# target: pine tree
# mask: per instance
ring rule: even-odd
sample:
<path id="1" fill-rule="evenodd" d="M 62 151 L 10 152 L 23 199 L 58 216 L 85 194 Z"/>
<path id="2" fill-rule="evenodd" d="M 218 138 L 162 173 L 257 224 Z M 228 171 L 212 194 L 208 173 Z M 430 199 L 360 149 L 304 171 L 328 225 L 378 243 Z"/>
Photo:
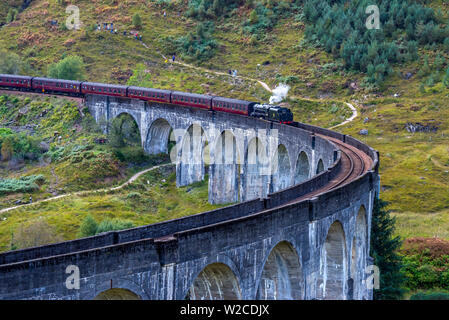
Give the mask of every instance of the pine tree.
<path id="1" fill-rule="evenodd" d="M 94 218 L 90 214 L 86 216 L 82 223 L 80 227 L 80 235 L 83 237 L 87 237 L 95 235 L 98 227 L 98 225 Z"/>
<path id="2" fill-rule="evenodd" d="M 135 28 L 140 29 L 142 26 L 142 21 L 140 15 L 137 13 L 135 13 L 132 18 L 132 22 Z"/>
<path id="3" fill-rule="evenodd" d="M 371 237 L 371 250 L 370 254 L 374 259 L 374 264 L 380 269 L 380 288 L 374 291 L 374 299 L 379 300 L 384 300 L 401 299 L 403 292 L 402 284 L 404 283 L 405 278 L 401 271 L 402 265 L 402 257 L 396 253 L 402 243 L 399 236 L 393 237 L 396 219 L 390 216 L 390 212 L 385 209 L 388 203 L 380 199 L 376 198 L 374 202 Z"/>
<path id="4" fill-rule="evenodd" d="M 443 83 L 448 89 L 449 87 L 449 68 L 448 68 L 445 75 L 443 79 Z"/>
<path id="5" fill-rule="evenodd" d="M 256 24 L 258 21 L 259 20 L 258 17 L 256 10 L 252 10 L 250 14 L 249 21 L 250 24 Z"/>

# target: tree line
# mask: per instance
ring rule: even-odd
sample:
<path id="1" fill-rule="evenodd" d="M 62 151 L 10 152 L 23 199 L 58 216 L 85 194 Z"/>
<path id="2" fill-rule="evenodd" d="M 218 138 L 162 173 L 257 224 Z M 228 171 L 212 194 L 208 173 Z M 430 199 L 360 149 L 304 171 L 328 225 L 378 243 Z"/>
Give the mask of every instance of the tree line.
<path id="1" fill-rule="evenodd" d="M 380 29 L 368 29 L 365 24 L 368 16 L 364 10 L 373 3 L 367 0 L 354 1 L 342 0 L 306 0 L 304 7 L 304 16 L 306 24 L 306 38 L 309 43 L 317 44 L 336 57 L 342 58 L 347 69 L 366 73 L 368 82 L 379 85 L 392 71 L 392 64 L 404 62 L 418 59 L 418 46 L 444 46 L 449 49 L 449 26 L 445 23 L 441 13 L 417 3 L 411 3 L 405 0 L 378 0 Z"/>

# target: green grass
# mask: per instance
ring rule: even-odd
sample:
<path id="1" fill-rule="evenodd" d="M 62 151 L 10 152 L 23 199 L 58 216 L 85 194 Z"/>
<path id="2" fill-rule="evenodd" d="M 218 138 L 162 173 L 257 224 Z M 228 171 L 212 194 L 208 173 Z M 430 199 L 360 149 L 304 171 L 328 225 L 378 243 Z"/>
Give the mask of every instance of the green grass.
<path id="1" fill-rule="evenodd" d="M 28 225 L 40 219 L 44 219 L 50 225 L 66 240 L 77 239 L 80 225 L 87 214 L 91 214 L 97 222 L 107 219 L 117 218 L 131 221 L 136 225 L 146 225 L 214 209 L 221 206 L 209 204 L 207 199 L 208 189 L 207 176 L 204 181 L 185 187 L 177 188 L 174 166 L 171 166 L 155 170 L 143 175 L 133 183 L 120 190 L 80 196 L 75 196 L 16 209 L 0 215 L 0 251 L 9 250 L 11 239 L 11 233 L 15 232 L 20 225 Z"/>

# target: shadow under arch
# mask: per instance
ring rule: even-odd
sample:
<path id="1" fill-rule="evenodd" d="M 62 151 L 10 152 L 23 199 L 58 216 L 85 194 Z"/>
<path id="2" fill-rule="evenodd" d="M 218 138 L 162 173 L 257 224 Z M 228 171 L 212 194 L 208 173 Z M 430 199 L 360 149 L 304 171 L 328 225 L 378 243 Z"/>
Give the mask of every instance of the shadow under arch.
<path id="1" fill-rule="evenodd" d="M 300 183 L 309 179 L 310 173 L 310 164 L 309 159 L 306 152 L 302 151 L 299 155 L 297 160 L 296 163 L 295 172 L 294 183 L 295 185 Z"/>
<path id="2" fill-rule="evenodd" d="M 236 138 L 232 131 L 228 130 L 224 130 L 216 140 L 215 144 L 213 147 L 213 158 L 211 158 L 210 177 L 211 188 L 214 194 L 209 194 L 209 201 L 212 203 L 233 203 L 239 201 L 239 192 L 241 165 L 241 154 L 238 147 Z"/>
<path id="3" fill-rule="evenodd" d="M 93 300 L 142 300 L 142 298 L 131 290 L 122 288 L 113 288 L 100 292 L 95 298 L 94 296 Z"/>
<path id="4" fill-rule="evenodd" d="M 141 130 L 140 125 L 137 118 L 131 113 L 125 111 L 121 112 L 111 119 L 107 125 L 108 129 L 107 131 L 112 144 L 118 147 L 129 145 L 142 146 L 142 141 Z"/>
<path id="5" fill-rule="evenodd" d="M 269 189 L 270 173 L 271 169 L 269 165 L 268 156 L 263 142 L 257 137 L 253 137 L 249 142 L 245 153 L 244 174 L 242 186 L 241 199 L 244 201 L 265 197 L 268 193 Z"/>
<path id="6" fill-rule="evenodd" d="M 177 186 L 183 186 L 204 180 L 206 172 L 206 165 L 205 156 L 210 157 L 204 150 L 208 150 L 208 138 L 205 131 L 200 124 L 194 123 L 188 127 L 183 136 L 181 146 L 177 151 Z"/>
<path id="7" fill-rule="evenodd" d="M 367 233 L 368 235 L 367 228 L 366 210 L 364 206 L 362 205 L 359 210 L 356 219 L 355 227 L 355 231 L 352 243 L 351 260 L 351 270 L 350 274 L 353 281 L 353 289 L 352 298 L 356 300 L 360 300 L 364 298 L 364 292 L 362 282 L 364 278 L 365 272 L 366 263 L 367 255 Z"/>
<path id="8" fill-rule="evenodd" d="M 287 149 L 284 144 L 280 144 L 276 150 L 271 162 L 271 175 L 270 192 L 276 192 L 290 187 L 292 182 L 291 173 L 290 157 Z"/>
<path id="9" fill-rule="evenodd" d="M 342 224 L 337 220 L 329 228 L 325 241 L 321 248 L 320 255 L 320 271 L 317 284 L 317 299 L 334 300 L 346 300 L 346 274 L 347 266 L 345 235 Z"/>
<path id="10" fill-rule="evenodd" d="M 261 300 L 300 300 L 304 298 L 304 287 L 305 287 L 302 269 L 298 253 L 291 243 L 287 241 L 281 241 L 272 249 L 264 265 L 258 287 L 257 292 L 256 299 Z"/>
<path id="11" fill-rule="evenodd" d="M 192 286 L 189 289 L 185 298 L 187 300 L 241 300 L 242 298 L 241 292 L 237 277 L 228 265 L 220 262 L 216 262 L 208 265 L 200 272 L 193 282 Z"/>
<path id="12" fill-rule="evenodd" d="M 147 132 L 145 143 L 145 151 L 150 154 L 169 153 L 169 145 L 171 133 L 173 130 L 173 128 L 167 120 L 163 118 L 159 118 L 152 122 Z"/>
<path id="13" fill-rule="evenodd" d="M 319 159 L 318 164 L 317 162 L 316 174 L 318 174 L 324 171 L 324 163 L 322 159 Z"/>

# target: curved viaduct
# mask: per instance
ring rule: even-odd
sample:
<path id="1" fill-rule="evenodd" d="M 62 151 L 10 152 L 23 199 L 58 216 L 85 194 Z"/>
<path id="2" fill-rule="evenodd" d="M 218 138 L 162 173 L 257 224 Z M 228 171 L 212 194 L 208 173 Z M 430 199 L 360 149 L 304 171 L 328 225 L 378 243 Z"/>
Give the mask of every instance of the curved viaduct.
<path id="1" fill-rule="evenodd" d="M 373 202 L 378 193 L 379 181 L 377 152 L 354 138 L 324 129 L 299 123 L 288 126 L 248 117 L 164 104 L 150 104 L 132 99 L 110 98 L 91 95 L 85 99 L 90 112 L 107 132 L 107 122 L 125 113 L 130 114 L 139 126 L 144 150 L 149 153 L 168 152 L 170 137 L 177 144 L 172 150 L 172 159 L 176 162 L 177 186 L 186 185 L 209 176 L 209 201 L 213 203 L 238 203 L 223 208 L 161 223 L 55 244 L 0 254 L 0 299 L 371 299 L 373 293 L 365 284 L 367 266 L 373 263 L 369 255 L 369 243 Z"/>

